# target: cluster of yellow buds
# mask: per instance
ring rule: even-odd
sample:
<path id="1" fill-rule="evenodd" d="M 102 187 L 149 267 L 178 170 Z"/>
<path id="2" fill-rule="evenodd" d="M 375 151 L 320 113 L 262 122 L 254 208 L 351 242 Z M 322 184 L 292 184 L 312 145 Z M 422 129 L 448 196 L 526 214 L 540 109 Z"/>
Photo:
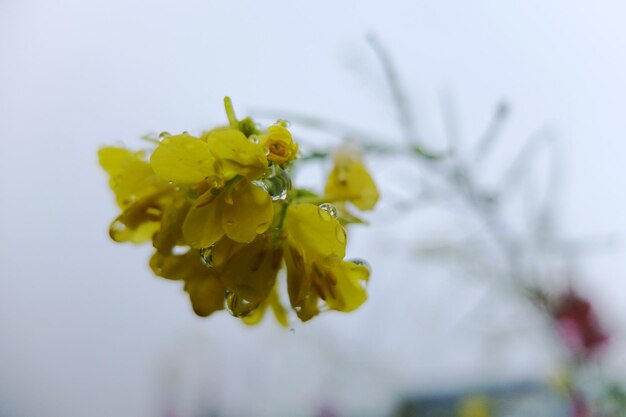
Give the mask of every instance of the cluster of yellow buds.
<path id="1" fill-rule="evenodd" d="M 122 213 L 111 223 L 110 236 L 115 241 L 136 243 L 152 241 L 155 251 L 150 260 L 150 267 L 157 276 L 182 281 L 197 315 L 206 316 L 224 308 L 248 324 L 258 323 L 269 306 L 281 324 L 288 325 L 288 314 L 280 299 L 279 271 L 286 265 L 286 283 L 290 305 L 303 322 L 328 309 L 347 312 L 358 308 L 367 298 L 365 287 L 371 271 L 362 261 L 345 261 L 346 240 L 345 223 L 353 218 L 345 203 L 350 203 L 362 210 L 372 209 L 378 199 L 377 188 L 356 152 L 337 152 L 334 166 L 322 195 L 293 187 L 290 172 L 299 155 L 298 146 L 284 122 L 280 121 L 263 131 L 249 118 L 238 121 L 229 98 L 224 98 L 229 126 L 217 128 L 195 137 L 187 133 L 163 136 L 147 161 L 145 153 L 114 147 L 105 147 L 99 150 L 99 162 L 109 175 L 109 183 Z"/>

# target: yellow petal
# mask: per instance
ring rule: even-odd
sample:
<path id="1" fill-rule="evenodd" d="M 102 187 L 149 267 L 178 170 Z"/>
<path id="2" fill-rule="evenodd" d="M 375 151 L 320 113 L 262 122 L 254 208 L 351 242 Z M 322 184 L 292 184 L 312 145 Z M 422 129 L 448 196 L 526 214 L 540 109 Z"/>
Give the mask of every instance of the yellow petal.
<path id="1" fill-rule="evenodd" d="M 355 310 L 363 304 L 367 298 L 367 294 L 364 287 L 365 282 L 369 279 L 370 272 L 367 267 L 350 262 L 344 261 L 338 266 L 329 269 L 326 273 L 331 281 L 334 281 L 334 288 L 331 289 L 325 300 L 329 307 L 334 310 L 348 312 Z"/>
<path id="2" fill-rule="evenodd" d="M 346 234 L 344 229 L 338 221 L 327 212 L 312 204 L 291 205 L 287 211 L 283 229 L 287 233 L 289 241 L 295 246 L 302 249 L 306 262 L 315 261 L 332 264 L 337 264 L 345 257 L 346 239 Z"/>
<path id="3" fill-rule="evenodd" d="M 129 149 L 114 147 L 101 147 L 98 152 L 98 156 L 99 162 L 102 167 L 109 175 L 113 176 L 119 173 L 126 161 L 133 160 L 143 160 L 141 152 L 134 152 L 127 150 Z"/>
<path id="4" fill-rule="evenodd" d="M 194 312 L 199 316 L 204 317 L 208 316 L 214 312 L 224 308 L 224 289 L 219 279 L 214 275 L 209 275 L 202 278 L 193 280 L 186 281 L 184 289 L 188 293 Z"/>
<path id="5" fill-rule="evenodd" d="M 178 255 L 157 252 L 150 258 L 150 267 L 156 275 L 165 278 L 175 280 L 188 280 L 207 275 L 214 274 L 202 262 L 198 250 L 190 250 L 184 254 Z"/>
<path id="6" fill-rule="evenodd" d="M 161 226 L 153 241 L 153 246 L 159 251 L 163 253 L 169 252 L 174 246 L 184 244 L 182 229 L 183 223 L 190 208 L 190 204 L 182 193 L 177 193 L 172 202 L 165 207 L 161 221 Z"/>
<path id="7" fill-rule="evenodd" d="M 245 243 L 250 242 L 255 239 L 257 235 L 266 232 L 271 224 L 273 217 L 273 209 L 271 197 L 262 189 L 246 181 L 238 188 L 232 191 L 230 195 L 231 199 L 223 203 L 223 208 L 222 219 L 223 229 L 228 237 L 233 240 L 238 242 Z"/>
<path id="8" fill-rule="evenodd" d="M 157 147 L 152 154 L 150 161 L 151 166 L 155 173 L 166 180 L 179 184 L 193 184 L 215 175 L 215 165 L 216 161 L 209 146 L 203 141 L 187 134 L 182 134 L 165 138 Z"/>
<path id="9" fill-rule="evenodd" d="M 109 234 L 112 239 L 117 242 L 123 242 L 142 243 L 151 240 L 155 233 L 159 230 L 160 222 L 156 221 L 146 221 L 139 224 L 132 228 L 130 228 L 120 220 L 122 216 L 120 216 L 110 225 Z"/>
<path id="10" fill-rule="evenodd" d="M 305 322 L 311 319 L 316 316 L 320 313 L 319 306 L 319 298 L 317 294 L 313 292 L 310 292 L 300 305 L 295 309 L 296 313 L 298 317 L 301 321 Z"/>
<path id="11" fill-rule="evenodd" d="M 260 306 L 247 315 L 242 317 L 242 321 L 247 325 L 255 325 L 261 322 L 269 306 L 271 307 L 277 320 L 283 327 L 287 327 L 289 323 L 287 310 L 281 304 L 276 288 L 274 288 L 266 299 L 260 305 Z"/>
<path id="12" fill-rule="evenodd" d="M 335 163 L 333 169 L 330 174 L 325 189 L 325 194 L 329 200 L 346 200 L 351 202 L 357 207 L 362 210 L 369 210 L 374 207 L 379 198 L 379 194 L 376 186 L 371 176 L 364 165 L 357 157 L 344 153 L 339 153 L 335 158 Z"/>
<path id="13" fill-rule="evenodd" d="M 295 246 L 291 245 L 287 245 L 284 255 L 285 262 L 287 270 L 287 283 L 290 302 L 297 315 L 302 321 L 306 321 L 319 314 L 318 301 L 319 303 L 319 297 L 311 282 L 310 270 L 305 263 L 304 257 L 300 250 Z"/>
<path id="14" fill-rule="evenodd" d="M 279 251 L 273 250 L 269 244 L 269 239 L 261 238 L 242 248 L 235 254 L 231 258 L 224 266 L 221 272 L 220 276 L 225 287 L 229 291 L 236 294 L 251 303 L 261 302 L 266 298 L 273 287 L 275 282 L 277 273 L 280 267 L 282 255 Z"/>
<path id="15" fill-rule="evenodd" d="M 231 257 L 241 249 L 247 245 L 234 241 L 225 236 L 223 236 L 214 246 L 211 252 L 211 259 L 212 263 L 215 268 L 219 268 L 229 261 Z"/>
<path id="16" fill-rule="evenodd" d="M 224 288 L 216 272 L 203 264 L 198 251 L 193 249 L 182 255 L 163 254 L 158 252 L 154 254 L 150 260 L 150 265 L 154 273 L 158 276 L 169 279 L 181 280 L 185 281 L 184 289 L 189 295 L 192 306 L 196 314 L 203 317 L 207 316 L 216 311 L 224 308 Z"/>
<path id="17" fill-rule="evenodd" d="M 214 158 L 217 162 L 218 175 L 226 180 L 234 177 L 240 175 L 249 179 L 254 179 L 259 177 L 264 173 L 267 168 L 268 162 L 263 149 L 258 145 L 252 142 L 242 133 L 238 130 L 232 129 L 217 129 L 208 133 L 206 137 L 206 142 Z"/>
<path id="18" fill-rule="evenodd" d="M 146 197 L 128 206 L 116 219 L 110 226 L 109 233 L 112 239 L 118 242 L 130 241 L 134 243 L 140 243 L 152 239 L 154 235 L 160 228 L 160 222 L 162 215 L 162 208 L 170 199 L 166 193 L 160 193 Z"/>
<path id="19" fill-rule="evenodd" d="M 296 245 L 286 245 L 284 252 L 284 256 L 287 272 L 287 284 L 289 297 L 291 306 L 295 308 L 301 305 L 310 289 L 310 281 L 307 272 L 304 257 L 301 250 Z"/>
<path id="20" fill-rule="evenodd" d="M 289 324 L 288 315 L 287 311 L 282 304 L 278 295 L 278 290 L 277 292 L 275 288 L 270 294 L 267 301 L 272 309 L 277 320 L 282 326 L 287 327 Z"/>
<path id="21" fill-rule="evenodd" d="M 169 187 L 167 183 L 155 175 L 149 165 L 145 160 L 142 152 L 132 152 L 122 148 L 108 147 L 100 149 L 98 154 L 100 163 L 110 177 L 109 184 L 116 197 L 116 201 L 121 208 L 124 209 L 141 199 Z"/>
<path id="22" fill-rule="evenodd" d="M 222 227 L 222 201 L 218 198 L 209 203 L 201 207 L 192 207 L 188 213 L 182 227 L 185 242 L 189 245 L 195 248 L 203 248 L 208 247 L 214 244 L 224 235 L 224 231 Z M 200 199 L 204 198 L 201 195 Z"/>

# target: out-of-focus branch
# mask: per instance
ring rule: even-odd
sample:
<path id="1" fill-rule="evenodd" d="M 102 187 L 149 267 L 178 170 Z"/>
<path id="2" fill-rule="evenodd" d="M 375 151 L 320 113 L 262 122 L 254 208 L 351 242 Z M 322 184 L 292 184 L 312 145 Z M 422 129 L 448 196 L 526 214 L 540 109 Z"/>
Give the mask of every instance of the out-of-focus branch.
<path id="1" fill-rule="evenodd" d="M 382 66 L 386 80 L 388 84 L 392 100 L 394 104 L 399 124 L 403 131 L 403 135 L 406 142 L 412 144 L 416 144 L 416 130 L 414 118 L 408 100 L 400 83 L 398 74 L 386 48 L 382 44 L 380 40 L 373 34 L 369 34 L 367 40 L 377 56 Z"/>

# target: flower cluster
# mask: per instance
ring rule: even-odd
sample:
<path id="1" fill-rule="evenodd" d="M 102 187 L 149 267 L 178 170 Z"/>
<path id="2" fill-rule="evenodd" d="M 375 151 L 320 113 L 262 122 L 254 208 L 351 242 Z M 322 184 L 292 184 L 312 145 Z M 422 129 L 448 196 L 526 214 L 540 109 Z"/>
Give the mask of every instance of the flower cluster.
<path id="1" fill-rule="evenodd" d="M 279 273 L 286 265 L 286 283 L 290 305 L 302 321 L 309 320 L 324 309 L 348 312 L 358 308 L 366 299 L 365 285 L 371 272 L 363 262 L 345 260 L 346 236 L 344 225 L 356 219 L 347 208 L 347 202 L 362 210 L 372 210 L 378 199 L 378 190 L 356 152 L 338 151 L 323 195 L 292 187 L 290 172 L 300 153 L 285 122 L 280 121 L 263 131 L 250 119 L 237 120 L 228 97 L 225 102 L 230 126 L 213 129 L 196 137 L 187 133 L 163 136 L 147 161 L 144 153 L 111 146 L 99 150 L 100 164 L 110 176 L 110 185 L 122 212 L 110 226 L 110 236 L 114 241 L 136 243 L 152 241 L 155 251 L 150 260 L 150 267 L 157 276 L 182 281 L 196 315 L 206 316 L 224 308 L 248 324 L 259 323 L 269 306 L 281 324 L 288 325 L 288 314 L 279 297 Z"/>

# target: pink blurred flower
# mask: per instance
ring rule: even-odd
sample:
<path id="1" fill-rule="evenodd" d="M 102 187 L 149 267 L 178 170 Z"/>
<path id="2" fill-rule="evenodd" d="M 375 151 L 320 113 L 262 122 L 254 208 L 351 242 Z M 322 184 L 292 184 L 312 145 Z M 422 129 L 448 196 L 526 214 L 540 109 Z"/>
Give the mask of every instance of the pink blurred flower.
<path id="1" fill-rule="evenodd" d="M 589 301 L 570 291 L 564 295 L 558 300 L 552 313 L 559 333 L 565 344 L 576 356 L 585 358 L 595 353 L 600 348 L 606 344 L 608 340 L 608 336 L 600 326 L 595 313 Z"/>

